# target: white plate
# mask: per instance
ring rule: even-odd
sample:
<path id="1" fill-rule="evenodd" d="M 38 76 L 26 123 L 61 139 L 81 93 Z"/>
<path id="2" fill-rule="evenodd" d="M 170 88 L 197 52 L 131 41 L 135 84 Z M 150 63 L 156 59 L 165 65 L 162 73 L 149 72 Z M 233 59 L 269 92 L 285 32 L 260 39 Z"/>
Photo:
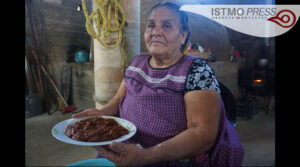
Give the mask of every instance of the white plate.
<path id="1" fill-rule="evenodd" d="M 119 117 L 107 116 L 99 116 L 97 117 L 107 118 L 111 118 L 117 121 L 119 124 L 120 125 L 127 129 L 129 132 L 128 134 L 124 135 L 119 138 L 113 140 L 101 142 L 87 142 L 74 140 L 65 135 L 65 131 L 66 127 L 70 124 L 72 124 L 78 121 L 87 119 L 92 117 L 91 116 L 90 116 L 86 117 L 83 117 L 68 119 L 57 124 L 52 128 L 52 135 L 57 139 L 63 142 L 76 145 L 87 146 L 94 146 L 107 145 L 113 142 L 120 142 L 128 139 L 133 136 L 136 132 L 136 126 L 132 123 L 124 119 L 118 118 Z M 96 116 L 92 116 L 93 117 L 95 117 Z"/>

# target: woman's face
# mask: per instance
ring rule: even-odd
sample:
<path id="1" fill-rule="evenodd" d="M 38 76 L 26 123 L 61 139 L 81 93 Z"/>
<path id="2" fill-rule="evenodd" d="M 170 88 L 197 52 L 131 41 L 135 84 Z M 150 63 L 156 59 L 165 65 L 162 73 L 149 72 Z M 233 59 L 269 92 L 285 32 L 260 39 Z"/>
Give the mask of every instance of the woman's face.
<path id="1" fill-rule="evenodd" d="M 166 54 L 169 56 L 171 56 L 175 54 L 180 53 L 180 48 L 182 44 L 184 44 L 187 33 L 186 31 L 182 32 L 180 30 L 180 25 L 179 20 L 176 14 L 169 10 L 165 8 L 158 8 L 153 10 L 149 17 L 147 21 L 146 28 L 144 35 L 144 38 L 145 42 L 148 52 L 152 55 L 161 55 Z"/>

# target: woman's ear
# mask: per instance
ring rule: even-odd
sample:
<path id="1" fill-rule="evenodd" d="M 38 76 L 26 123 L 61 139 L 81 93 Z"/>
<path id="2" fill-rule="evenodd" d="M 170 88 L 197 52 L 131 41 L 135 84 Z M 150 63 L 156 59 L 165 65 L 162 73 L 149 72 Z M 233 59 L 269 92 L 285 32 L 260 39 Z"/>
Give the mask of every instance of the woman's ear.
<path id="1" fill-rule="evenodd" d="M 183 45 L 185 42 L 188 35 L 188 32 L 187 31 L 183 31 L 182 33 L 181 44 Z"/>

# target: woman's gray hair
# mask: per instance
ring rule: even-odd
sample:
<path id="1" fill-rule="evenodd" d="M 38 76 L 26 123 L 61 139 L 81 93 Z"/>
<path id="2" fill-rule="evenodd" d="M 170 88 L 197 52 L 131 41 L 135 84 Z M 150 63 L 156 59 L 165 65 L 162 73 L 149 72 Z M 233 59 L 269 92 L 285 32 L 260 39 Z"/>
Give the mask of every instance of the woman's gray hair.
<path id="1" fill-rule="evenodd" d="M 184 44 L 181 46 L 180 51 L 183 52 L 187 43 L 189 39 L 190 33 L 188 23 L 188 18 L 187 14 L 183 11 L 179 10 L 180 8 L 179 6 L 173 3 L 169 2 L 161 2 L 163 3 L 159 3 L 153 6 L 149 12 L 148 17 L 149 17 L 153 10 L 157 9 L 158 8 L 165 8 L 169 9 L 175 13 L 179 17 L 180 29 L 182 32 L 185 31 L 188 33 Z"/>

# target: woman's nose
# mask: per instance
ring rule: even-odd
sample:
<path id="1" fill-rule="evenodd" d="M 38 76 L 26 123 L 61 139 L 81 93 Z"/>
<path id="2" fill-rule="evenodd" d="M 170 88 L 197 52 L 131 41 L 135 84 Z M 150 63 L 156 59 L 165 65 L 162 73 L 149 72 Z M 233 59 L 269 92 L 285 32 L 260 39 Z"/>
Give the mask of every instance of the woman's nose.
<path id="1" fill-rule="evenodd" d="M 160 26 L 155 26 L 152 32 L 152 35 L 155 36 L 161 36 L 162 34 L 162 30 Z"/>

